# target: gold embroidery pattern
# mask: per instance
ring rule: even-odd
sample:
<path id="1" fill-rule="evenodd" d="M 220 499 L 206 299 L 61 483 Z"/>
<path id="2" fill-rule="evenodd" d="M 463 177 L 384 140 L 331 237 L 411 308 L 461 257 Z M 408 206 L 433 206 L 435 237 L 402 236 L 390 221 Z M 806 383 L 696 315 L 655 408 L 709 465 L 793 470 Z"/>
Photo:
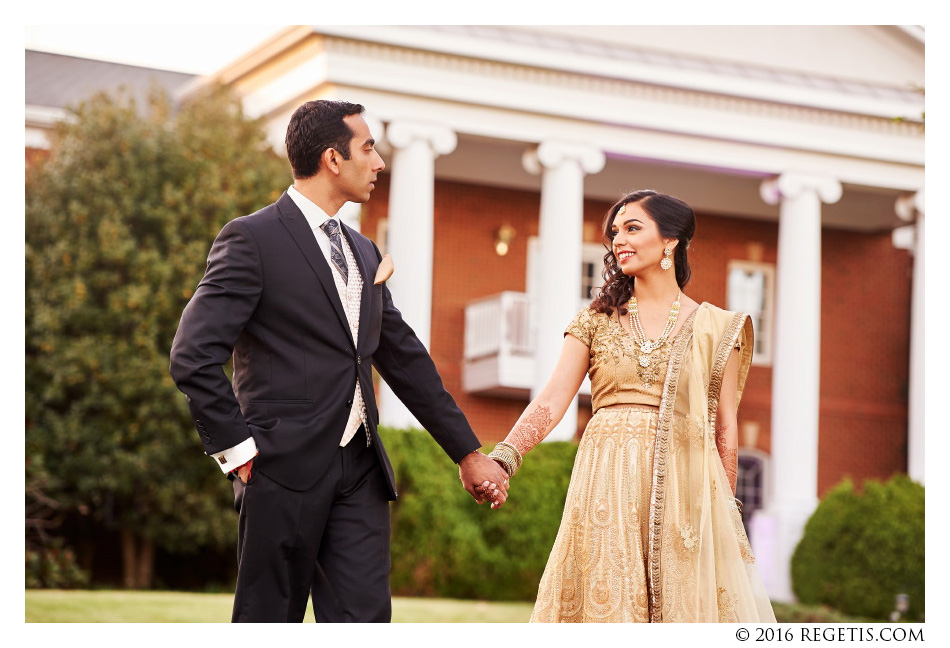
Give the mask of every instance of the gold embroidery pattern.
<path id="1" fill-rule="evenodd" d="M 699 536 L 688 523 L 684 526 L 681 526 L 679 529 L 682 542 L 680 546 L 684 549 L 686 553 L 690 553 L 697 552 L 699 548 Z"/>
<path id="2" fill-rule="evenodd" d="M 734 501 L 729 504 L 729 513 L 738 543 L 739 551 L 743 561 L 747 564 L 755 564 L 755 558 L 744 526 L 742 522 L 741 514 Z"/>
<path id="3" fill-rule="evenodd" d="M 718 612 L 719 622 L 726 623 L 734 623 L 738 621 L 736 610 L 737 604 L 737 600 L 735 596 L 730 595 L 724 587 L 718 587 L 717 592 Z"/>
<path id="4" fill-rule="evenodd" d="M 589 347 L 596 331 L 597 325 L 595 318 L 600 314 L 588 308 L 579 312 L 563 333 L 572 335 Z"/>
<path id="5" fill-rule="evenodd" d="M 639 351 L 630 336 L 619 324 L 614 318 L 598 313 L 602 326 L 599 333 L 593 340 L 591 345 L 592 357 L 597 357 L 618 366 L 625 359 L 638 364 Z"/>
<path id="6" fill-rule="evenodd" d="M 709 401 L 709 414 L 710 428 L 715 429 L 717 413 L 725 367 L 729 359 L 729 356 L 738 340 L 741 331 L 748 316 L 742 313 L 735 313 L 732 318 L 717 348 L 710 381 L 708 403 Z"/>
<path id="7" fill-rule="evenodd" d="M 659 410 L 659 422 L 656 441 L 654 447 L 654 466 L 649 523 L 649 542 L 648 546 L 650 611 L 651 621 L 655 623 L 662 622 L 663 615 L 660 564 L 660 556 L 662 549 L 662 524 L 665 501 L 665 487 L 666 465 L 676 388 L 687 341 L 691 339 L 690 333 L 697 310 L 689 316 L 675 342 L 670 364 L 666 377 Z"/>
<path id="8" fill-rule="evenodd" d="M 701 418 L 692 416 L 681 416 L 673 429 L 674 438 L 678 444 L 684 443 L 688 443 L 698 448 L 702 447 L 704 443 L 704 438 L 707 434 L 712 437 L 712 433 L 707 431 Z"/>
<path id="9" fill-rule="evenodd" d="M 755 558 L 747 538 L 743 531 L 743 537 L 740 537 L 739 548 L 740 546 L 740 553 L 744 562 L 748 564 L 755 564 Z"/>
<path id="10" fill-rule="evenodd" d="M 648 517 L 640 514 L 648 507 L 651 466 L 658 416 L 656 408 L 632 407 L 598 411 L 591 420 L 579 444 L 560 528 L 539 586 L 532 622 L 647 622 L 649 618 L 645 543 Z"/>

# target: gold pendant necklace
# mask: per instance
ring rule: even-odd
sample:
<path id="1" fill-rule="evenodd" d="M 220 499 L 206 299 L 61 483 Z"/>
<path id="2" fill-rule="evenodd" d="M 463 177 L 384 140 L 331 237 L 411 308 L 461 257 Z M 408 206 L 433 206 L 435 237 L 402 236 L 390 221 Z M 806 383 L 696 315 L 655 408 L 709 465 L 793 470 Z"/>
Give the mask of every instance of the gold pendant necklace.
<path id="1" fill-rule="evenodd" d="M 660 336 L 654 340 L 647 339 L 639 319 L 637 298 L 633 296 L 628 303 L 628 321 L 631 334 L 640 350 L 638 361 L 641 367 L 648 368 L 653 361 L 652 353 L 664 344 L 675 326 L 679 314 L 681 291 L 672 304 L 666 325 Z"/>

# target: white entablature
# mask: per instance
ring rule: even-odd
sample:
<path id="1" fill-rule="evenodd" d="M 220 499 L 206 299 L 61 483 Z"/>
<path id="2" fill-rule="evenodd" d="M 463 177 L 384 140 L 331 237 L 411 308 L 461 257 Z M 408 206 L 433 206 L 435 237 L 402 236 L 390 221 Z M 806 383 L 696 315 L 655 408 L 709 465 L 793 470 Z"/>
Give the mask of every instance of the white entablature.
<path id="1" fill-rule="evenodd" d="M 916 140 L 924 99 L 908 78 L 889 86 L 745 64 L 728 64 L 681 56 L 650 54 L 641 49 L 589 44 L 582 52 L 551 46 L 550 39 L 508 47 L 499 46 L 500 35 L 519 34 L 517 28 L 495 27 L 491 38 L 406 27 L 296 27 L 222 71 L 217 78 L 236 85 L 260 115 L 280 109 L 276 102 L 289 101 L 329 83 L 433 100 L 611 124 L 620 127 L 640 127 L 782 145 L 790 136 L 771 127 L 778 121 L 814 131 L 814 147 L 875 156 L 873 143 L 864 141 L 865 136 Z M 822 128 L 862 133 L 859 141 L 828 142 L 822 138 Z M 913 164 L 921 160 L 919 152 L 910 148 L 880 155 L 882 160 L 900 158 Z M 694 111 L 710 111 L 726 123 L 689 120 Z M 808 148 L 810 142 L 795 139 L 793 148 Z M 477 125 L 471 132 L 495 137 L 501 133 L 480 133 Z"/>
<path id="2" fill-rule="evenodd" d="M 923 186 L 923 99 L 906 59 L 919 55 L 922 69 L 923 47 L 898 28 L 832 27 L 814 28 L 826 41 L 833 33 L 851 53 L 853 72 L 844 77 L 840 66 L 828 66 L 837 76 L 819 74 L 815 60 L 799 69 L 770 67 L 787 61 L 771 51 L 797 47 L 798 43 L 772 40 L 768 56 L 756 51 L 747 61 L 717 60 L 697 50 L 696 28 L 664 27 L 669 43 L 677 43 L 676 30 L 689 30 L 695 51 L 685 53 L 620 43 L 620 29 L 597 28 L 572 30 L 535 27 L 471 27 L 302 26 L 289 28 L 212 77 L 234 86 L 242 95 L 249 114 L 266 116 L 274 145 L 280 150 L 289 113 L 301 102 L 315 98 L 335 98 L 361 102 L 378 121 L 431 120 L 458 133 L 459 147 L 436 164 L 436 176 L 538 191 L 538 181 L 517 166 L 521 150 L 552 138 L 583 143 L 603 151 L 609 160 L 604 173 L 585 185 L 586 196 L 609 200 L 628 187 L 624 178 L 641 177 L 660 164 L 678 168 L 667 177 L 694 188 L 678 194 L 702 208 L 761 217 L 761 204 L 747 204 L 760 179 L 796 168 L 834 177 L 845 186 L 846 199 L 822 216 L 824 224 L 865 230 L 897 226 L 890 204 L 899 192 L 913 192 Z M 881 41 L 891 39 L 892 70 L 881 72 Z M 716 178 L 717 195 L 702 192 L 703 176 Z M 888 193 L 874 209 L 869 191 Z M 777 219 L 777 210 L 765 210 L 765 217 Z M 865 214 L 859 223 L 846 213 Z M 720 27 L 698 32 L 713 35 Z"/>

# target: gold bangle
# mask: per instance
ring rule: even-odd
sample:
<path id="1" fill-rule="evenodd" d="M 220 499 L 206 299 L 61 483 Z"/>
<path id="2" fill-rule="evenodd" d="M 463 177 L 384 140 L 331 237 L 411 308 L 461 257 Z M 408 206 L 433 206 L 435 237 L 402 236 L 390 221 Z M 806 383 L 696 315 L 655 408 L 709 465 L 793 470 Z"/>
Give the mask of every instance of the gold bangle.
<path id="1" fill-rule="evenodd" d="M 488 456 L 494 460 L 502 464 L 509 478 L 513 476 L 517 469 L 511 457 L 508 453 L 498 450 L 493 450 Z"/>
<path id="2" fill-rule="evenodd" d="M 521 467 L 523 461 L 523 457 L 521 453 L 516 446 L 505 441 L 497 443 L 496 448 L 500 446 L 506 449 L 511 452 L 515 460 L 516 467 L 519 468 Z"/>
<path id="3" fill-rule="evenodd" d="M 513 477 L 516 472 L 520 469 L 522 462 L 522 455 L 515 446 L 504 441 L 498 443 L 488 456 L 493 459 L 497 460 L 504 466 L 509 477 Z"/>
<path id="4" fill-rule="evenodd" d="M 499 454 L 492 453 L 487 455 L 501 465 L 507 474 L 509 478 L 513 475 L 514 468 L 512 464 Z"/>

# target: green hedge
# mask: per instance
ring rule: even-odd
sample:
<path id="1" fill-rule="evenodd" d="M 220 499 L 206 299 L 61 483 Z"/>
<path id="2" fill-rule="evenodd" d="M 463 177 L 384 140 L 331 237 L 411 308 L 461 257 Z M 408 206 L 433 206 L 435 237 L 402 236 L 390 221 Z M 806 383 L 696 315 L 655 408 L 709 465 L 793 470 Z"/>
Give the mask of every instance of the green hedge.
<path id="1" fill-rule="evenodd" d="M 533 600 L 559 525 L 577 445 L 571 442 L 553 442 L 541 444 L 533 450 L 510 485 L 509 500 L 501 509 L 492 510 L 487 503 L 479 506 L 460 485 L 457 468 L 426 432 L 384 429 L 379 430 L 396 475 L 399 500 L 392 506 L 392 592 L 398 596 L 430 596 L 492 600 Z"/>
<path id="2" fill-rule="evenodd" d="M 924 487 L 900 474 L 887 482 L 865 481 L 861 492 L 856 491 L 852 482 L 847 479 L 828 493 L 806 524 L 803 536 L 792 557 L 791 570 L 793 591 L 800 601 L 807 604 L 824 604 L 850 615 L 885 620 L 895 608 L 895 597 L 899 592 L 910 595 L 910 608 L 905 618 L 914 621 L 924 621 Z"/>

